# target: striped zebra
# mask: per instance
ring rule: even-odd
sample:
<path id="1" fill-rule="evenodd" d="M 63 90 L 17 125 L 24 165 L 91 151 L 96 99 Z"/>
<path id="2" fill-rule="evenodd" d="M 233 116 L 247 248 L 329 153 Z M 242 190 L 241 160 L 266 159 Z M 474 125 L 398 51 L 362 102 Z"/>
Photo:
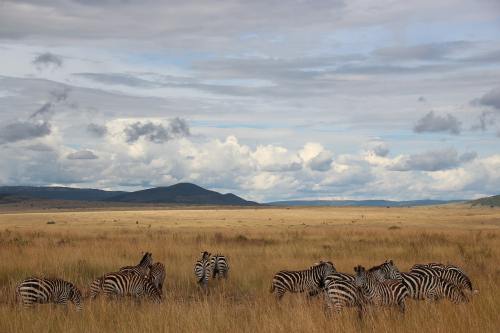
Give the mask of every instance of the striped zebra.
<path id="1" fill-rule="evenodd" d="M 138 265 L 132 266 L 125 266 L 120 268 L 118 272 L 134 272 L 143 276 L 148 276 L 150 267 L 151 266 L 153 262 L 152 253 L 148 252 L 146 252 L 143 256 L 141 260 Z"/>
<path id="2" fill-rule="evenodd" d="M 408 273 L 400 272 L 401 281 L 408 291 L 408 297 L 417 300 L 437 300 L 446 298 L 455 303 L 465 302 L 466 299 L 461 291 L 455 286 L 453 284 L 434 275 L 427 275 L 410 272 Z M 395 269 L 396 269 L 390 261 L 371 269 L 377 271 L 377 277 L 379 280 L 395 278 L 393 277 L 390 272 Z"/>
<path id="3" fill-rule="evenodd" d="M 365 312 L 366 300 L 363 294 L 354 282 L 354 276 L 342 273 L 334 273 L 329 275 L 325 278 L 324 295 L 326 305 L 329 310 L 333 309 L 336 313 L 340 313 L 343 308 L 348 307 L 357 307 L 359 319 L 362 318 L 363 313 Z"/>
<path id="4" fill-rule="evenodd" d="M 160 262 L 157 262 L 152 265 L 151 265 L 149 273 L 149 279 L 161 293 L 162 292 L 162 288 L 166 277 L 166 270 L 164 265 Z"/>
<path id="5" fill-rule="evenodd" d="M 53 303 L 66 305 L 70 301 L 75 305 L 77 310 L 82 310 L 82 295 L 79 289 L 72 283 L 61 279 L 55 279 L 31 277 L 22 281 L 16 288 L 16 296 L 19 302 L 23 304 L 25 307 L 29 307 L 36 303 L 44 304 L 45 303 Z"/>
<path id="6" fill-rule="evenodd" d="M 217 278 L 215 277 L 222 278 L 220 277 L 227 278 L 229 270 L 229 265 L 226 256 L 218 254 L 212 256 L 210 262 L 211 270 L 212 274 L 212 278 Z"/>
<path id="7" fill-rule="evenodd" d="M 378 306 L 388 306 L 397 305 L 400 311 L 404 313 L 405 311 L 405 299 L 408 295 L 408 292 L 404 284 L 397 280 L 390 280 L 380 281 L 378 275 L 373 271 L 366 271 L 364 267 L 358 266 L 354 268 L 356 273 L 355 280 L 355 284 L 359 289 L 368 303 Z"/>
<path id="8" fill-rule="evenodd" d="M 208 286 L 208 282 L 211 272 L 210 253 L 206 251 L 204 251 L 200 260 L 196 261 L 194 268 L 194 273 L 197 279 L 198 284 L 205 288 Z"/>
<path id="9" fill-rule="evenodd" d="M 320 261 L 320 262 L 305 270 L 299 271 L 281 271 L 275 274 L 272 281 L 270 292 L 275 294 L 279 301 L 287 291 L 293 293 L 308 291 L 311 296 L 317 293 L 317 291 L 324 288 L 325 278 L 329 275 L 336 272 L 335 268 L 332 262 L 326 262 Z"/>
<path id="10" fill-rule="evenodd" d="M 100 283 L 98 292 L 102 290 L 103 294 L 110 298 L 115 297 L 123 297 L 128 296 L 136 298 L 146 297 L 156 303 L 162 303 L 162 296 L 160 290 L 156 288 L 153 282 L 141 275 L 134 272 L 115 272 L 113 273 L 109 273 L 98 279 Z M 92 290 L 91 292 L 91 298 L 92 296 Z"/>
<path id="11" fill-rule="evenodd" d="M 447 281 L 453 284 L 462 291 L 467 294 L 471 295 L 479 293 L 478 289 L 473 289 L 472 283 L 470 279 L 464 271 L 460 268 L 456 266 L 452 265 L 445 265 L 438 263 L 431 263 L 427 264 L 417 264 L 412 267 L 410 271 L 411 273 L 415 273 L 423 275 L 433 276 L 437 276 L 443 280 Z"/>

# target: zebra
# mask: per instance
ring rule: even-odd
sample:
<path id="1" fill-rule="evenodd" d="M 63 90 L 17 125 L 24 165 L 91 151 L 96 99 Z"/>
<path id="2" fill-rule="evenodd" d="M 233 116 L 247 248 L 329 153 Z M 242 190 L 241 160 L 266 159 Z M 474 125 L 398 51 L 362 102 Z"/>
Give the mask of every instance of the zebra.
<path id="1" fill-rule="evenodd" d="M 22 281 L 16 288 L 16 296 L 19 302 L 23 304 L 25 307 L 29 307 L 36 303 L 51 303 L 67 305 L 68 301 L 71 301 L 76 307 L 78 311 L 82 309 L 82 295 L 79 289 L 75 285 L 70 282 L 55 278 L 53 279 L 47 278 L 29 277 Z"/>
<path id="2" fill-rule="evenodd" d="M 139 274 L 143 276 L 148 276 L 150 267 L 152 265 L 153 261 L 152 257 L 152 253 L 148 252 L 145 252 L 141 260 L 138 265 L 134 266 L 125 266 L 120 268 L 118 272 L 134 272 Z"/>
<path id="3" fill-rule="evenodd" d="M 433 276 L 437 276 L 443 280 L 447 281 L 453 284 L 463 292 L 472 295 L 479 293 L 479 290 L 473 288 L 472 282 L 465 272 L 460 268 L 456 266 L 452 265 L 445 265 L 438 263 L 430 263 L 428 264 L 416 264 L 411 268 L 410 272 L 419 274 L 424 275 Z"/>
<path id="4" fill-rule="evenodd" d="M 213 278 L 220 277 L 227 278 L 229 270 L 229 266 L 228 262 L 227 257 L 219 254 L 215 254 L 217 255 L 211 257 L 210 263 L 212 275 L 212 279 Z"/>
<path id="5" fill-rule="evenodd" d="M 408 292 L 404 284 L 397 280 L 390 280 L 380 281 L 377 273 L 373 271 L 366 271 L 364 267 L 359 265 L 354 268 L 356 273 L 355 280 L 355 284 L 366 299 L 368 303 L 378 306 L 382 306 L 397 305 L 403 314 L 405 311 L 405 299 L 408 295 Z"/>
<path id="6" fill-rule="evenodd" d="M 115 296 L 122 297 L 129 296 L 137 298 L 144 297 L 148 298 L 156 303 L 162 303 L 162 296 L 160 290 L 155 286 L 153 282 L 141 275 L 134 272 L 116 272 L 114 273 L 109 273 L 100 278 L 100 290 L 102 290 L 104 295 L 111 297 Z"/>
<path id="7" fill-rule="evenodd" d="M 275 274 L 272 281 L 270 292 L 275 294 L 279 301 L 287 291 L 293 293 L 309 291 L 310 297 L 317 293 L 317 291 L 324 288 L 324 280 L 329 275 L 336 272 L 336 270 L 332 262 L 326 262 L 320 261 L 320 262 L 305 270 L 299 271 L 281 271 Z"/>
<path id="8" fill-rule="evenodd" d="M 329 310 L 333 310 L 338 314 L 345 307 L 357 307 L 359 319 L 361 319 L 363 314 L 366 310 L 366 306 L 367 302 L 363 294 L 354 282 L 354 276 L 343 273 L 332 273 L 325 278 L 325 285 L 323 291 L 326 305 Z"/>
<path id="9" fill-rule="evenodd" d="M 166 272 L 165 267 L 161 262 L 157 262 L 152 265 L 151 265 L 149 273 L 149 279 L 161 293 L 162 292 L 162 288 L 166 277 Z"/>
<path id="10" fill-rule="evenodd" d="M 197 279 L 198 284 L 205 288 L 208 286 L 208 280 L 210 276 L 211 270 L 210 257 L 210 253 L 206 251 L 204 251 L 200 260 L 196 261 L 194 268 L 194 273 Z"/>
<path id="11" fill-rule="evenodd" d="M 409 297 L 416 300 L 436 300 L 446 298 L 455 303 L 466 302 L 466 299 L 459 289 L 451 283 L 434 275 L 424 275 L 409 271 L 409 273 L 403 272 L 399 273 L 400 277 L 399 279 L 407 289 Z M 371 270 L 376 271 L 377 279 L 381 280 L 390 279 L 395 279 L 391 272 L 398 269 L 393 264 L 391 261 L 372 268 Z"/>

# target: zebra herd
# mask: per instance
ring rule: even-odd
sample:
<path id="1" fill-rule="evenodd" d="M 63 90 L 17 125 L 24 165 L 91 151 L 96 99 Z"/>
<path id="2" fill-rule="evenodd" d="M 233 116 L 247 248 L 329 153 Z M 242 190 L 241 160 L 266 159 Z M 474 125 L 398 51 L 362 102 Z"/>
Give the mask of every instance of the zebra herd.
<path id="1" fill-rule="evenodd" d="M 400 272 L 391 259 L 367 270 L 362 266 L 356 266 L 354 270 L 355 274 L 339 273 L 331 261 L 321 261 L 308 269 L 297 271 L 280 271 L 273 276 L 270 292 L 279 300 L 288 292 L 294 293 L 308 292 L 310 297 L 323 293 L 327 309 L 339 312 L 346 307 L 356 307 L 360 318 L 369 306 L 397 306 L 401 312 L 405 312 L 405 302 L 407 298 L 418 300 L 432 300 L 447 299 L 454 303 L 464 303 L 469 301 L 470 296 L 479 291 L 473 289 L 471 281 L 462 269 L 456 266 L 433 263 L 414 265 L 409 272 Z M 156 303 L 161 303 L 163 299 L 163 287 L 166 276 L 165 264 L 158 262 L 154 263 L 151 252 L 146 252 L 137 265 L 121 267 L 115 272 L 107 273 L 92 281 L 89 287 L 88 297 L 92 300 L 101 294 L 109 298 L 119 298 L 127 296 L 137 298 L 146 298 Z M 16 288 L 16 296 L 19 302 L 28 307 L 36 303 L 47 303 L 66 304 L 72 301 L 78 310 L 82 309 L 83 295 L 73 283 L 59 279 L 31 277 L 22 281 Z M 206 292 L 210 279 L 228 278 L 229 266 L 227 257 L 220 254 L 213 255 L 205 250 L 194 264 L 194 272 L 198 285 Z"/>
<path id="2" fill-rule="evenodd" d="M 153 263 L 152 253 L 146 252 L 138 264 L 134 266 L 125 266 L 114 272 L 107 273 L 91 282 L 88 297 L 93 301 L 100 293 L 110 298 L 116 298 L 128 296 L 136 298 L 147 298 L 156 303 L 161 303 L 163 296 L 163 285 L 166 278 L 166 272 L 165 265 L 160 262 Z M 22 281 L 16 288 L 16 297 L 26 308 L 38 303 L 52 303 L 65 305 L 69 302 L 75 303 L 77 310 L 81 310 L 83 297 L 81 292 L 73 283 L 56 278 L 29 277 Z M 219 254 L 211 257 L 210 253 L 203 251 L 201 259 L 195 263 L 195 273 L 198 283 L 206 288 L 210 277 L 215 278 L 219 277 L 227 278 L 229 269 L 228 259 L 224 256 Z"/>
<path id="3" fill-rule="evenodd" d="M 446 265 L 435 263 L 414 265 L 408 273 L 400 272 L 392 260 L 388 260 L 382 264 L 366 270 L 363 266 L 355 266 L 355 275 L 337 272 L 332 262 L 326 262 L 322 261 L 305 270 L 299 271 L 281 271 L 275 274 L 270 291 L 280 300 L 286 292 L 303 292 L 308 291 L 311 297 L 323 292 L 327 308 L 338 313 L 345 307 L 357 307 L 360 318 L 369 306 L 397 306 L 401 312 L 405 311 L 405 298 L 436 301 L 440 299 L 447 299 L 454 303 L 464 303 L 469 301 L 470 295 L 478 293 L 472 286 L 472 282 L 462 269 L 453 265 Z"/>

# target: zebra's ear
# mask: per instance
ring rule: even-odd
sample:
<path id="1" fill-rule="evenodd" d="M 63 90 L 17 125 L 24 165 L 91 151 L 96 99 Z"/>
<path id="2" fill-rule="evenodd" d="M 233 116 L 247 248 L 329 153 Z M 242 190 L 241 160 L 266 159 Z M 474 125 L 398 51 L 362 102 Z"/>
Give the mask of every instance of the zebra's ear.
<path id="1" fill-rule="evenodd" d="M 390 261 L 389 259 L 389 264 L 392 265 L 394 265 L 392 258 Z"/>

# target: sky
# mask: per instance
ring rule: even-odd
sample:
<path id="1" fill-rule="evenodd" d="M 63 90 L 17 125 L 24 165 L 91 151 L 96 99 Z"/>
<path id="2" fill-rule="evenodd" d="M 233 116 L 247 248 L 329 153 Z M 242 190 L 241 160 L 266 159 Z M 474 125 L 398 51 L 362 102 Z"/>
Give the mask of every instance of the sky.
<path id="1" fill-rule="evenodd" d="M 296 199 L 466 199 L 498 194 L 500 186 L 500 0 L 431 0 L 408 1 L 386 0 L 215 1 L 91 0 L 0 0 L 0 185 L 68 186 L 128 191 L 185 182 L 263 202 Z"/>

